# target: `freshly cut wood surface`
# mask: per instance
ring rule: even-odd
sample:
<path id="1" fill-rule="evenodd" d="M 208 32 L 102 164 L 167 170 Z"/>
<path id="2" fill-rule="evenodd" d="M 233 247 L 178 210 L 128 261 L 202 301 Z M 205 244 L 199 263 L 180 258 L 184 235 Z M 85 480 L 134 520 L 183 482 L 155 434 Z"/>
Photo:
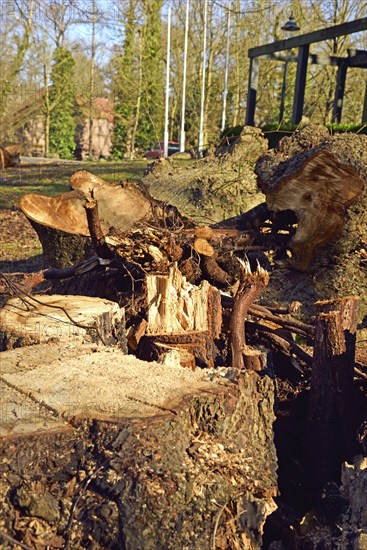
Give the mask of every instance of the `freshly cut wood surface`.
<path id="1" fill-rule="evenodd" d="M 124 310 L 119 307 L 117 303 L 94 297 L 76 296 L 44 295 L 42 296 L 10 299 L 0 312 L 0 324 L 1 344 L 2 350 L 29 344 L 42 343 L 55 340 L 59 342 L 71 342 L 100 341 L 106 344 L 114 344 L 119 343 L 125 348 Z"/>
<path id="2" fill-rule="evenodd" d="M 86 216 L 79 195 L 75 190 L 70 192 L 61 194 L 56 197 L 50 197 L 38 194 L 26 194 L 21 197 L 19 205 L 24 214 L 32 221 L 45 226 L 69 233 L 86 236 L 90 236 Z"/>
<path id="3" fill-rule="evenodd" d="M 189 284 L 176 266 L 171 267 L 168 276 L 148 275 L 146 281 L 147 295 L 146 300 L 149 305 L 147 335 L 162 334 L 209 331 L 212 312 L 210 311 L 211 289 L 215 292 L 220 301 L 219 291 L 212 288 L 207 281 L 203 281 L 200 286 Z M 221 316 L 216 322 L 216 328 L 213 333 L 213 337 L 218 337 L 220 330 Z"/>
<path id="4" fill-rule="evenodd" d="M 103 180 L 97 176 L 86 171 L 77 171 L 70 179 L 71 188 L 87 197 L 91 196 L 98 204 L 99 215 L 103 231 L 106 235 L 111 227 L 122 231 L 130 228 L 144 218 L 152 215 L 152 203 L 133 183 L 117 184 L 111 184 Z"/>
<path id="5" fill-rule="evenodd" d="M 49 348 L 57 347 L 57 358 L 53 352 L 49 355 L 47 345 L 36 345 L 29 348 L 23 354 L 23 348 L 2 352 L 2 381 L 42 405 L 43 404 L 61 418 L 70 419 L 74 417 L 116 419 L 139 417 L 143 418 L 166 413 L 180 405 L 181 400 L 195 392 L 204 394 L 222 385 L 220 376 L 215 383 L 211 383 L 204 370 L 197 369 L 194 373 L 188 369 L 182 369 L 176 365 L 169 367 L 152 362 L 148 363 L 131 356 L 124 355 L 118 347 L 106 347 L 88 344 L 78 344 L 74 341 L 68 341 L 65 352 L 50 342 Z"/>
<path id="6" fill-rule="evenodd" d="M 17 166 L 20 161 L 20 144 L 10 144 L 6 146 L 1 148 L 0 149 L 0 170 L 4 170 L 5 168 Z"/>
<path id="7" fill-rule="evenodd" d="M 146 290 L 147 318 L 147 323 L 138 348 L 138 355 L 145 359 L 155 359 L 165 363 L 177 359 L 179 364 L 193 367 L 198 359 L 209 367 L 214 367 L 214 358 L 216 350 L 214 340 L 219 337 L 222 323 L 222 313 L 220 292 L 205 280 L 198 286 L 189 283 L 175 264 L 170 268 L 168 276 L 154 275 L 147 275 L 145 283 Z"/>
<path id="8" fill-rule="evenodd" d="M 163 548 L 170 550 L 182 549 L 182 540 L 190 548 L 199 550 L 223 543 L 225 548 L 236 548 L 245 541 L 246 547 L 260 548 L 265 519 L 276 507 L 274 499 L 277 493 L 276 454 L 273 442 L 274 402 L 274 383 L 270 378 L 244 372 L 238 384 L 213 371 L 142 362 L 113 348 L 37 345 L 3 353 L 2 384 L 14 391 L 7 394 L 6 406 L 8 414 L 0 419 L 0 459 L 4 467 L 0 497 L 0 523 L 6 533 L 24 544 L 58 539 L 59 549 L 72 540 L 72 548 L 80 550 L 94 544 L 104 548 Z M 25 531 L 17 531 L 17 521 L 28 526 Z M 7 498 L 11 489 L 17 498 Z"/>
<path id="9" fill-rule="evenodd" d="M 272 182 L 266 190 L 267 205 L 271 211 L 276 212 L 291 210 L 296 214 L 298 222 L 296 234 L 293 238 L 290 245 L 292 256 L 291 264 L 298 269 L 307 271 L 311 265 L 316 250 L 341 236 L 345 221 L 346 209 L 356 202 L 362 197 L 365 185 L 361 177 L 353 166 L 341 163 L 331 151 L 324 149 L 316 152 L 304 160 L 303 164 L 292 169 L 292 159 L 288 160 L 289 168 L 279 179 Z"/>
<path id="10" fill-rule="evenodd" d="M 35 194 L 25 194 L 20 201 L 20 208 L 29 219 L 39 224 L 69 233 L 88 236 L 89 232 L 86 216 L 83 206 L 83 198 L 91 196 L 98 202 L 100 220 L 103 231 L 106 235 L 111 228 L 122 230 L 130 228 L 136 223 L 152 213 L 152 206 L 150 200 L 133 184 L 118 185 L 111 184 L 86 171 L 78 171 L 70 178 L 71 191 L 55 197 L 51 197 Z"/>

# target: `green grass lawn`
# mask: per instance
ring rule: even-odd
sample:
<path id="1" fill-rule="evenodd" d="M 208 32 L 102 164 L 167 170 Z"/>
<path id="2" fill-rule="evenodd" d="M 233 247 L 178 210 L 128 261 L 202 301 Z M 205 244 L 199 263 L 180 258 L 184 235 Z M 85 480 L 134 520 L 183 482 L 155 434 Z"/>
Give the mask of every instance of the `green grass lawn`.
<path id="1" fill-rule="evenodd" d="M 23 163 L 18 167 L 0 171 L 0 272 L 34 272 L 42 267 L 42 247 L 34 230 L 24 215 L 19 209 L 19 200 L 25 193 L 37 193 L 52 196 L 69 191 L 69 177 L 79 170 L 86 170 L 111 183 L 117 182 L 128 179 L 136 182 L 140 181 L 147 165 L 147 160 L 139 160 L 139 161 L 79 163 L 75 162 L 51 163 Z"/>
<path id="2" fill-rule="evenodd" d="M 66 163 L 52 163 L 43 164 L 39 163 L 29 164 L 23 163 L 21 166 L 0 171 L 0 210 L 18 209 L 19 200 L 21 196 L 27 193 L 38 193 L 48 195 L 56 195 L 65 192 L 69 190 L 69 179 L 72 174 L 78 170 L 87 170 L 107 181 L 112 183 L 127 179 L 134 181 L 139 181 L 142 177 L 147 164 L 147 160 L 139 160 L 135 161 L 113 162 Z"/>

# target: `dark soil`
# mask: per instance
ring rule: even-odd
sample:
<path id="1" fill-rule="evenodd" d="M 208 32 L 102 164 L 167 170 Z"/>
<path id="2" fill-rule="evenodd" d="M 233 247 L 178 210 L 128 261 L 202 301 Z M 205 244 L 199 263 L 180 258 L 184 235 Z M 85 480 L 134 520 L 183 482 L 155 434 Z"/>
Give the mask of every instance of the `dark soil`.
<path id="1" fill-rule="evenodd" d="M 2 210 L 0 213 L 0 233 L 1 237 L 0 258 L 0 272 L 7 273 L 22 272 L 27 273 L 39 270 L 42 266 L 43 259 L 41 246 L 36 233 L 24 215 L 18 210 Z"/>

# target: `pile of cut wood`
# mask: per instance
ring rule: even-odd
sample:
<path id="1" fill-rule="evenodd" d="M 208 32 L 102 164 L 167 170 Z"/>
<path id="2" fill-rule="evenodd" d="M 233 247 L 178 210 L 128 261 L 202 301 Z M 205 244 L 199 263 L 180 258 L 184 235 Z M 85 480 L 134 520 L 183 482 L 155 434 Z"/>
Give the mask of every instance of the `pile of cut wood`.
<path id="1" fill-rule="evenodd" d="M 11 276 L 3 276 L 2 287 L 13 296 L 4 308 L 0 327 L 3 350 L 25 343 L 41 343 L 64 334 L 57 323 L 72 324 L 82 340 L 121 345 L 122 350 L 145 360 L 186 367 L 233 368 L 232 382 L 240 384 L 244 370 L 273 378 L 283 367 L 310 396 L 301 439 L 308 450 L 303 461 L 303 480 L 316 495 L 325 482 L 336 479 L 342 462 L 361 451 L 362 440 L 357 440 L 358 427 L 365 421 L 367 363 L 356 359 L 357 328 L 367 317 L 367 136 L 349 134 L 330 136 L 324 127 L 310 125 L 282 140 L 276 149 L 265 152 L 261 136 L 244 131 L 244 138 L 219 148 L 216 157 L 199 160 L 191 171 L 172 160 L 155 163 L 139 187 L 127 181 L 112 185 L 85 171 L 75 172 L 70 181 L 71 191 L 58 196 L 24 195 L 19 205 L 37 232 L 44 250 L 45 269 L 15 284 Z M 226 168 L 230 165 L 244 191 L 249 184 L 252 192 L 255 175 L 264 200 L 255 200 L 253 208 L 215 223 L 193 221 L 193 208 L 175 201 L 174 184 L 183 189 L 186 178 L 194 177 L 196 186 L 202 181 L 212 209 L 216 171 L 224 186 L 230 185 Z M 251 151 L 251 159 L 244 157 L 242 172 L 240 150 Z M 119 307 L 105 307 L 108 300 Z M 90 298 L 102 300 L 98 307 Z M 50 331 L 50 318 L 57 324 Z M 170 188 L 173 200 L 166 202 Z"/>
<path id="2" fill-rule="evenodd" d="M 95 296 L 116 301 L 125 309 L 128 332 L 139 339 L 130 349 L 149 358 L 146 339 L 143 352 L 138 345 L 142 337 L 160 334 L 162 344 L 175 346 L 189 340 L 189 334 L 203 333 L 207 353 L 193 353 L 189 362 L 211 365 L 228 361 L 226 350 L 231 348 L 230 338 L 233 333 L 233 320 L 227 323 L 227 334 L 218 350 L 212 343 L 222 334 L 221 301 L 226 315 L 243 291 L 246 269 L 256 271 L 256 264 L 270 272 L 270 284 L 263 282 L 259 292 L 248 291 L 242 318 L 261 293 L 263 305 L 262 318 L 251 309 L 256 318 L 250 329 L 254 334 L 266 329 L 267 339 L 274 346 L 270 331 L 291 323 L 293 334 L 297 333 L 297 322 L 273 316 L 270 310 L 280 308 L 287 313 L 288 304 L 299 302 L 298 318 L 305 314 L 308 323 L 316 311 L 314 305 L 317 300 L 331 299 L 352 295 L 359 297 L 359 321 L 367 314 L 367 283 L 366 264 L 367 230 L 366 207 L 367 155 L 367 136 L 349 134 L 330 136 L 324 127 L 310 125 L 288 138 L 284 138 L 277 149 L 264 153 L 259 146 L 255 172 L 266 200 L 246 212 L 210 225 L 199 226 L 176 207 L 151 197 L 151 178 L 169 179 L 170 188 L 174 188 L 176 175 L 181 186 L 183 176 L 182 165 L 156 163 L 140 188 L 128 181 L 112 185 L 85 171 L 75 172 L 70 181 L 71 191 L 53 198 L 35 194 L 22 196 L 20 207 L 36 230 L 43 246 L 46 269 L 27 282 L 29 289 L 43 279 L 49 281 L 48 292 Z M 277 345 L 285 351 L 291 346 L 300 363 L 307 363 L 304 353 L 298 352 L 288 336 L 282 334 Z M 227 150 L 222 146 L 212 162 L 228 163 L 227 157 L 240 156 L 232 144 Z M 160 311 L 159 328 L 154 325 L 152 310 Z M 309 325 L 298 333 L 303 337 L 311 335 Z M 157 355 L 156 345 L 151 342 L 153 357 Z"/>

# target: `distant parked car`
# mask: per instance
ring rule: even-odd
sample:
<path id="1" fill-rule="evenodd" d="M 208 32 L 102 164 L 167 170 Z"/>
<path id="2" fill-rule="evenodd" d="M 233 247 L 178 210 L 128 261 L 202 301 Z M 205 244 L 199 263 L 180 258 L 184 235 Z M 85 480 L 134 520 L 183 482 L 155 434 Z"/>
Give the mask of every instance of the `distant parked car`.
<path id="1" fill-rule="evenodd" d="M 161 141 L 160 142 L 156 142 L 152 148 L 144 152 L 144 158 L 151 159 L 157 159 L 164 156 L 164 143 L 165 142 Z M 177 142 L 168 142 L 168 156 L 170 156 L 180 151 L 180 144 Z"/>

